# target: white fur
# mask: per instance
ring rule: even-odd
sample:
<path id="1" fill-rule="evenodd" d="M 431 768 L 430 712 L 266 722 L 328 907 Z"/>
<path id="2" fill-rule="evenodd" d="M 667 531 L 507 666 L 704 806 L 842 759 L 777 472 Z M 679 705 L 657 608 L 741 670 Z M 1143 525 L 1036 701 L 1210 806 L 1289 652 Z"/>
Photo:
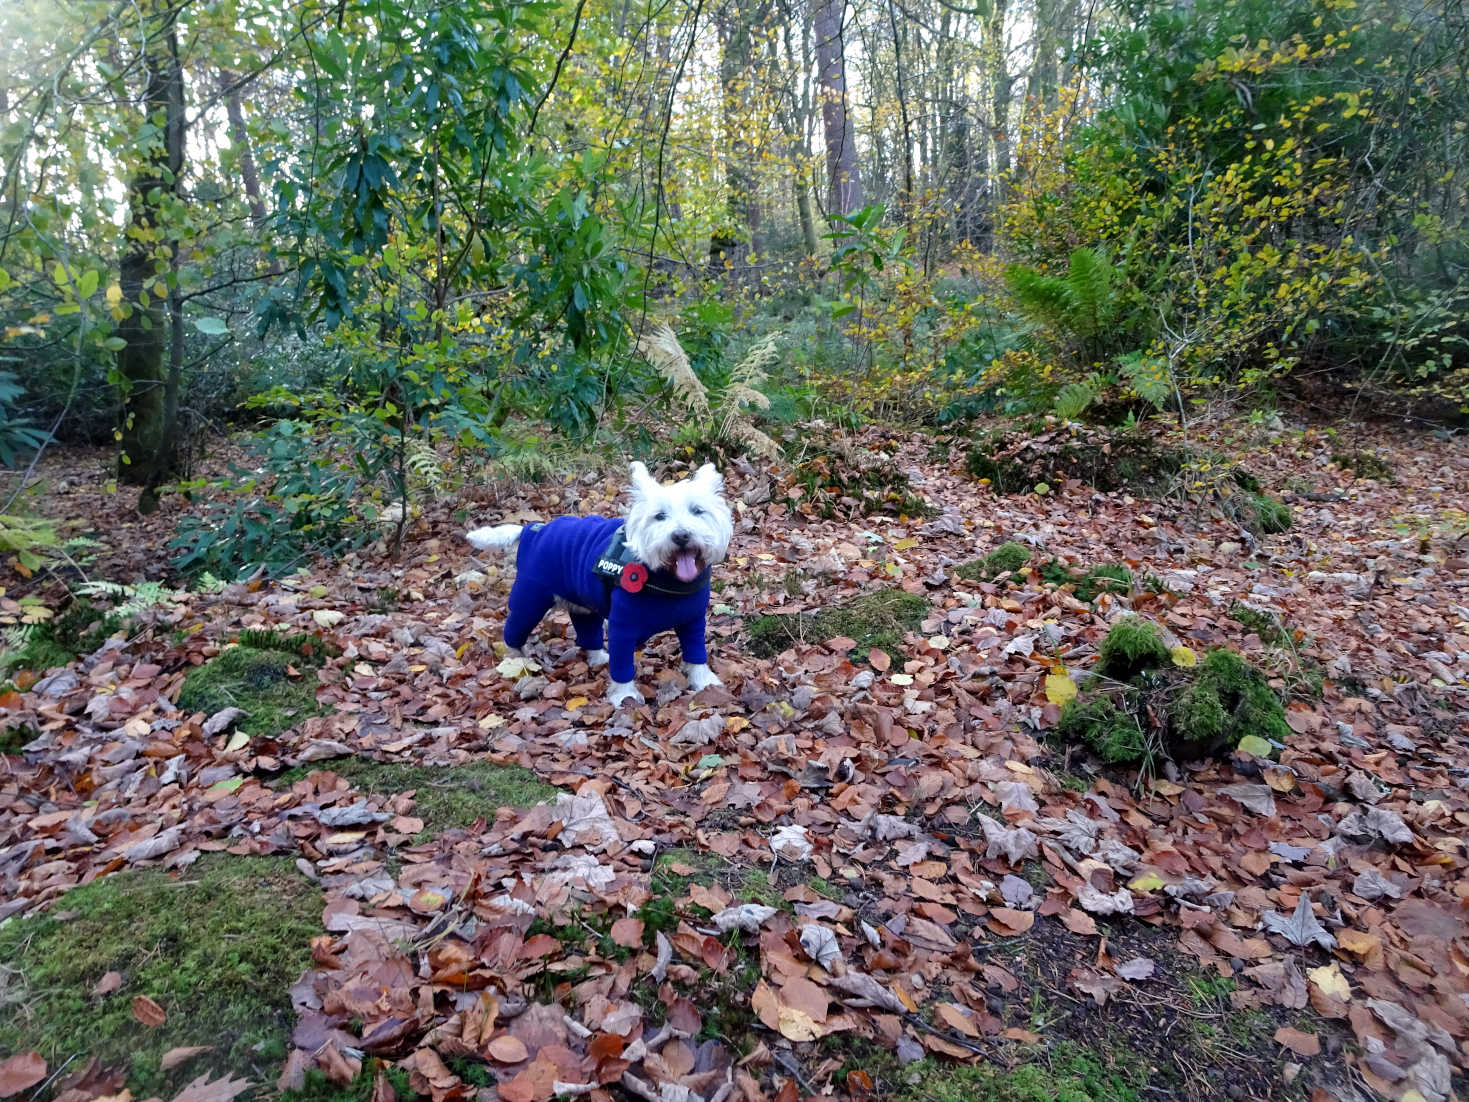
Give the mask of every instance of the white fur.
<path id="1" fill-rule="evenodd" d="M 508 551 L 518 544 L 524 526 L 509 524 L 484 527 L 467 532 L 466 537 L 471 544 L 481 550 L 493 550 Z"/>
<path id="2" fill-rule="evenodd" d="M 634 682 L 610 682 L 607 697 L 614 707 L 620 707 L 627 703 L 631 703 L 635 706 L 644 702 L 642 696 Z"/>
<path id="3" fill-rule="evenodd" d="M 712 464 L 705 464 L 690 478 L 666 486 L 655 481 L 641 462 L 631 463 L 631 503 L 624 518 L 628 546 L 637 559 L 655 569 L 673 569 L 680 551 L 693 551 L 700 569 L 723 562 L 733 533 L 731 510 L 722 497 L 723 478 Z M 523 529 L 521 525 L 505 524 L 468 531 L 467 539 L 477 549 L 507 552 L 517 546 Z M 686 663 L 682 666 L 691 692 L 723 683 L 707 664 Z M 616 708 L 628 703 L 641 704 L 644 699 L 634 683 L 611 682 L 607 698 Z M 593 650 L 585 654 L 589 668 L 596 669 L 609 663 L 607 650 Z"/>
<path id="4" fill-rule="evenodd" d="M 684 663 L 683 669 L 690 688 L 694 693 L 714 685 L 723 685 L 722 681 L 710 668 L 707 664 L 700 664 Z"/>

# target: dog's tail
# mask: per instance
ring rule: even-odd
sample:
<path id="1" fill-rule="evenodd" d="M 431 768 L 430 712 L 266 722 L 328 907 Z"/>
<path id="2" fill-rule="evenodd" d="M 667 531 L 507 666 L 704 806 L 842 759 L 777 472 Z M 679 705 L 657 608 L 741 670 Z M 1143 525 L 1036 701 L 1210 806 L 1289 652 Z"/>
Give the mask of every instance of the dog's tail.
<path id="1" fill-rule="evenodd" d="M 478 549 L 485 550 L 509 551 L 518 544 L 523 529 L 521 525 L 504 524 L 502 525 L 484 527 L 469 531 L 466 535 L 469 542 Z"/>

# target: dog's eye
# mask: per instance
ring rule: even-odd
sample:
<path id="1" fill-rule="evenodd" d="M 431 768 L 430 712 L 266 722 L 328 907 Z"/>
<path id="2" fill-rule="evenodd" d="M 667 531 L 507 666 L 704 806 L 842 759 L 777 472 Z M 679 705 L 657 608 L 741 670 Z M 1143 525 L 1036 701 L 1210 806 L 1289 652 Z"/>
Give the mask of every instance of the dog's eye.
<path id="1" fill-rule="evenodd" d="M 666 521 L 667 515 L 665 511 L 660 511 L 654 515 L 653 519 L 658 522 Z"/>
<path id="2" fill-rule="evenodd" d="M 698 506 L 691 506 L 690 513 L 695 516 L 703 516 L 704 510 Z"/>

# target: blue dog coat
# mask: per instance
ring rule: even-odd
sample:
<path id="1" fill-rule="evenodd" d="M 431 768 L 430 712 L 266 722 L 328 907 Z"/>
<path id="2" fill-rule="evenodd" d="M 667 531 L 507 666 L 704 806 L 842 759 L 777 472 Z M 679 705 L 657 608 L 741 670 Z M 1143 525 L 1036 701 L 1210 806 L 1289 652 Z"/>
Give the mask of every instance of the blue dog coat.
<path id="1" fill-rule="evenodd" d="M 593 515 L 584 517 L 567 516 L 525 528 L 521 533 L 504 634 L 506 645 L 519 649 L 558 598 L 574 606 L 571 617 L 579 646 L 588 651 L 603 649 L 603 624 L 606 620 L 610 676 L 614 682 L 631 682 L 635 677 L 634 652 L 654 635 L 671 629 L 677 634 L 685 662 L 706 664 L 705 619 L 710 598 L 710 572 L 707 568 L 690 583 L 681 582 L 671 571 L 642 568 L 642 586 L 636 569 L 626 569 L 631 557 L 622 551 L 623 520 Z"/>

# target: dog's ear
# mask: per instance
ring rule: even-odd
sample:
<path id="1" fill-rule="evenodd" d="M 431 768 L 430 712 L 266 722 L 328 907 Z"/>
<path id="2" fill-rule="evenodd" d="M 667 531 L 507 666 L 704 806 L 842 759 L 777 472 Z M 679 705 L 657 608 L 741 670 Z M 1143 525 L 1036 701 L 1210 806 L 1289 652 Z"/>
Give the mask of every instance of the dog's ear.
<path id="1" fill-rule="evenodd" d="M 635 461 L 630 464 L 632 481 L 631 485 L 634 498 L 641 499 L 649 497 L 658 487 L 657 481 L 651 476 L 646 467 L 641 461 Z"/>
<path id="2" fill-rule="evenodd" d="M 692 481 L 708 488 L 715 494 L 722 493 L 724 486 L 724 479 L 722 475 L 712 463 L 705 463 L 697 471 L 693 477 Z"/>

